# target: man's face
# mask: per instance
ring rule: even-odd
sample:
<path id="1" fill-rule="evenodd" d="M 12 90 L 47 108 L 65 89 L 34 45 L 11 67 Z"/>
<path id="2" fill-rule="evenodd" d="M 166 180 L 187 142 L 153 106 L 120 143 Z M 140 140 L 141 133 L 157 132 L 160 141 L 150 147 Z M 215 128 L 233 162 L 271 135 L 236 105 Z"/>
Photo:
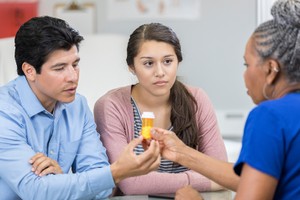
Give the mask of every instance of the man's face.
<path id="1" fill-rule="evenodd" d="M 69 50 L 57 50 L 51 53 L 48 57 L 45 63 L 42 65 L 40 74 L 37 74 L 35 70 L 31 69 L 32 73 L 25 73 L 27 79 L 33 91 L 44 107 L 50 112 L 52 112 L 54 108 L 57 101 L 68 103 L 74 100 L 79 78 L 79 68 L 78 64 L 80 59 L 78 53 L 77 47 L 75 45 Z"/>

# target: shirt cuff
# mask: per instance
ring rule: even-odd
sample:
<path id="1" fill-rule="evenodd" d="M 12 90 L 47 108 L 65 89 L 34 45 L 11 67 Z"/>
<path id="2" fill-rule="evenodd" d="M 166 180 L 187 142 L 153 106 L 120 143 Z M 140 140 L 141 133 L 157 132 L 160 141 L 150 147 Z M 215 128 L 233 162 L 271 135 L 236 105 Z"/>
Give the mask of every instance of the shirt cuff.
<path id="1" fill-rule="evenodd" d="M 96 170 L 92 170 L 88 172 L 88 176 L 90 183 L 91 188 L 94 193 L 97 194 L 104 191 L 105 190 L 111 189 L 115 187 L 115 184 L 112 175 L 110 167 L 110 165 L 103 167 Z"/>

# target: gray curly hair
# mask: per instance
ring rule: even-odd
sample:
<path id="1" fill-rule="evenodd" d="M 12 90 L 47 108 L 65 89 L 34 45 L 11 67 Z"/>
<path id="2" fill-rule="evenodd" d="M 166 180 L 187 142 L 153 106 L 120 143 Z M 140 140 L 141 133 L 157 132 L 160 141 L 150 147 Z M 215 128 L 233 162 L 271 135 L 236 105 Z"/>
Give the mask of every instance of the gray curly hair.
<path id="1" fill-rule="evenodd" d="M 254 31 L 253 36 L 255 43 L 255 48 L 259 55 L 263 60 L 269 58 L 277 59 L 281 66 L 281 70 L 285 73 L 287 77 L 290 82 L 300 82 L 300 0 L 277 0 L 271 8 L 271 12 L 273 19 L 265 22 L 258 26 Z"/>

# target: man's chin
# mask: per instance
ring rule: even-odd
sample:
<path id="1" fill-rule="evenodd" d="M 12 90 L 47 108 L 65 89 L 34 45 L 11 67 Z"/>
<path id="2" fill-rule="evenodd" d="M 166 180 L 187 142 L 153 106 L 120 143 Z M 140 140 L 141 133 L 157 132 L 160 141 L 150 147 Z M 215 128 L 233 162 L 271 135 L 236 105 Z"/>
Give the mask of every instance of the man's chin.
<path id="1" fill-rule="evenodd" d="M 75 100 L 75 96 L 72 97 L 64 98 L 60 100 L 59 101 L 63 103 L 70 103 L 74 101 Z"/>

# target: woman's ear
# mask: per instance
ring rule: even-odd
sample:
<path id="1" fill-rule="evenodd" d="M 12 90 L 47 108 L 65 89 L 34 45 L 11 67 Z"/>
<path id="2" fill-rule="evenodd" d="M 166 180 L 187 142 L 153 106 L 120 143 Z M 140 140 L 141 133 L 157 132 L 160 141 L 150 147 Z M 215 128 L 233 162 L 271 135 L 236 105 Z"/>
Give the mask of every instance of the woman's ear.
<path id="1" fill-rule="evenodd" d="M 22 65 L 22 69 L 27 79 L 27 80 L 32 81 L 34 81 L 36 76 L 36 71 L 34 67 L 28 63 L 26 62 L 25 61 Z"/>
<path id="2" fill-rule="evenodd" d="M 279 63 L 275 60 L 273 59 L 269 59 L 266 64 L 266 77 L 267 83 L 271 85 L 272 83 L 273 85 L 277 78 L 278 76 L 279 78 L 280 70 L 281 70 L 280 67 Z"/>

